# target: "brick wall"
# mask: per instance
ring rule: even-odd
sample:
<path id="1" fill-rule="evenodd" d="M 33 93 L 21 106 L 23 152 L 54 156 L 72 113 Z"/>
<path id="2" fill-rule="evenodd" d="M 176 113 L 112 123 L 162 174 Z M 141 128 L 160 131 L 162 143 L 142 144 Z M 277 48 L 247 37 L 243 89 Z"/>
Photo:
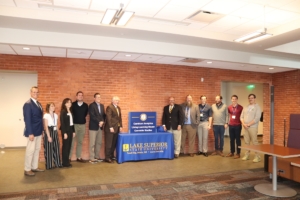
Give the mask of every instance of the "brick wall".
<path id="1" fill-rule="evenodd" d="M 37 71 L 38 75 L 38 85 L 40 92 L 39 100 L 45 108 L 47 102 L 52 101 L 57 105 L 56 113 L 59 113 L 61 103 L 64 98 L 69 97 L 75 100 L 75 93 L 80 90 L 84 92 L 84 101 L 88 103 L 93 102 L 93 95 L 96 91 L 101 93 L 102 101 L 106 107 L 109 104 L 113 95 L 117 95 L 121 98 L 120 105 L 123 115 L 123 123 L 126 132 L 128 129 L 128 111 L 157 111 L 157 123 L 161 125 L 161 119 L 163 106 L 167 105 L 169 96 L 174 96 L 177 103 L 183 103 L 187 94 L 191 94 L 194 98 L 194 102 L 199 103 L 199 96 L 203 94 L 207 96 L 209 104 L 213 104 L 215 96 L 220 93 L 222 81 L 248 82 L 251 83 L 264 83 L 264 117 L 265 121 L 264 126 L 264 140 L 267 138 L 270 130 L 269 123 L 269 86 L 272 80 L 272 75 L 263 73 L 216 69 L 209 68 L 178 66 L 155 64 L 94 60 L 26 56 L 0 55 L 0 69 L 8 70 Z M 88 159 L 88 134 L 86 134 L 84 140 L 82 157 Z M 214 140 L 212 132 L 210 130 L 209 139 L 209 151 L 214 150 Z M 104 144 L 101 151 L 101 157 L 104 157 Z M 43 149 L 39 158 L 43 159 Z M 202 76 L 204 78 L 204 82 L 199 81 Z M 196 145 L 194 150 L 197 151 Z"/>
<path id="2" fill-rule="evenodd" d="M 272 82 L 274 86 L 274 113 L 275 111 L 274 120 L 274 143 L 278 145 L 283 145 L 284 137 L 284 119 L 286 119 L 286 143 L 288 138 L 290 114 L 300 114 L 300 70 L 295 70 L 287 72 L 274 74 L 272 78 Z M 279 112 L 281 114 L 275 114 Z"/>

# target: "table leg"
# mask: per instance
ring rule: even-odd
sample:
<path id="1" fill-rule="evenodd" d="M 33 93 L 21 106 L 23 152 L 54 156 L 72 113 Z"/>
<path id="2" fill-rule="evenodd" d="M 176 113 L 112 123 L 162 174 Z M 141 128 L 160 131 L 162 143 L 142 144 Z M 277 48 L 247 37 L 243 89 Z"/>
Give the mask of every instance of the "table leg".
<path id="1" fill-rule="evenodd" d="M 275 156 L 273 156 L 273 165 L 272 174 L 273 172 L 272 177 L 273 175 L 272 180 L 273 190 L 276 191 L 277 189 L 277 157 Z"/>

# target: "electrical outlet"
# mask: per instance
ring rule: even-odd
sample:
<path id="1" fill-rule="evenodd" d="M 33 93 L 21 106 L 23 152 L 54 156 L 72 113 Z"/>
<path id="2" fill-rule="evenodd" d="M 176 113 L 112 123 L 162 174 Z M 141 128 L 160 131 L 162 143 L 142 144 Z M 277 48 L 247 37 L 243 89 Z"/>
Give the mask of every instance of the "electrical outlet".
<path id="1" fill-rule="evenodd" d="M 285 170 L 283 170 L 279 169 L 278 172 L 278 173 L 285 174 Z"/>

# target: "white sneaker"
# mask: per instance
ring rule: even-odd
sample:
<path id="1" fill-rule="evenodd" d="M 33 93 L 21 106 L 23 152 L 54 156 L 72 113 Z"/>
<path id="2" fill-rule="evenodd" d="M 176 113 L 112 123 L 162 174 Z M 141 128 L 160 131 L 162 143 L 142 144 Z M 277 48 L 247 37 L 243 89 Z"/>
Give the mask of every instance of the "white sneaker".
<path id="1" fill-rule="evenodd" d="M 255 156 L 255 158 L 253 160 L 254 163 L 257 163 L 261 161 L 261 160 L 260 156 Z"/>
<path id="2" fill-rule="evenodd" d="M 243 158 L 241 159 L 244 161 L 249 160 L 249 154 L 245 154 Z"/>

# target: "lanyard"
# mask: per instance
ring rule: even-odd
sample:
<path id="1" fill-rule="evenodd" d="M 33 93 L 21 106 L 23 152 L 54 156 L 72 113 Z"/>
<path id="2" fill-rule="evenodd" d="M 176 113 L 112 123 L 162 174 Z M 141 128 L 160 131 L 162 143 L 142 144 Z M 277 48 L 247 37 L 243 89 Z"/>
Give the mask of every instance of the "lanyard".
<path id="1" fill-rule="evenodd" d="M 53 121 L 53 126 L 56 126 L 55 119 L 55 114 L 53 112 L 53 118 L 51 114 L 50 115 Z"/>
<path id="2" fill-rule="evenodd" d="M 235 106 L 237 107 L 232 107 L 232 109 L 233 115 L 235 115 L 238 105 Z"/>
<path id="3" fill-rule="evenodd" d="M 201 107 L 202 103 L 200 106 L 200 111 L 202 114 L 206 106 L 206 103 L 205 105 L 202 110 Z"/>

